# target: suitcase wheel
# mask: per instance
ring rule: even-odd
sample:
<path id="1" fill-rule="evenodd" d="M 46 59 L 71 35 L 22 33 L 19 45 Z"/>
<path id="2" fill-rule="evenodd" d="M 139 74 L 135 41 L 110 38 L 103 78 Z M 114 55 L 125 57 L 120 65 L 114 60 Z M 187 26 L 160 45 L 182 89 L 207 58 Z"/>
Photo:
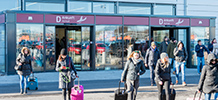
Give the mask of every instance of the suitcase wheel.
<path id="1" fill-rule="evenodd" d="M 35 90 L 38 90 L 38 88 L 37 86 Z"/>
<path id="2" fill-rule="evenodd" d="M 29 86 L 27 89 L 30 90 Z"/>

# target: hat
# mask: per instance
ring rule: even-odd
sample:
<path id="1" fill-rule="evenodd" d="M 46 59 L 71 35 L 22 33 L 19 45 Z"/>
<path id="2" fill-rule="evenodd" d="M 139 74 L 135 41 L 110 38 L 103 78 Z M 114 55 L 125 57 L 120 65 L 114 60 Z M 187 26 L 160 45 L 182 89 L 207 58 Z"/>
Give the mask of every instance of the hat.
<path id="1" fill-rule="evenodd" d="M 151 46 L 152 46 L 157 44 L 155 42 L 151 42 Z"/>
<path id="2" fill-rule="evenodd" d="M 170 39 L 173 41 L 177 40 L 173 37 Z"/>
<path id="3" fill-rule="evenodd" d="M 60 53 L 62 55 L 67 55 L 67 50 L 64 48 L 63 48 Z"/>
<path id="4" fill-rule="evenodd" d="M 160 58 L 160 59 L 164 59 L 164 58 L 168 57 L 168 54 L 164 52 L 165 53 L 161 53 Z"/>

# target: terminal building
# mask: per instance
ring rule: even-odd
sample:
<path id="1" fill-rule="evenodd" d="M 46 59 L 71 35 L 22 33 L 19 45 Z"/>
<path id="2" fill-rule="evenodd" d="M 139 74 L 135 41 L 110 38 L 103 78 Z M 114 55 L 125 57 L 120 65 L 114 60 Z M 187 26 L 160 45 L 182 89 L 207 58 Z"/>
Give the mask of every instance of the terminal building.
<path id="1" fill-rule="evenodd" d="M 13 74 L 17 73 L 14 69 L 16 57 L 21 51 L 22 47 L 28 47 L 31 51 L 33 70 L 35 72 L 55 71 L 55 63 L 62 48 L 66 48 L 70 57 L 72 57 L 77 70 L 105 70 L 122 69 L 126 63 L 128 50 L 129 45 L 133 45 L 133 49 L 142 51 L 143 55 L 146 48 L 148 48 L 151 41 L 155 41 L 158 47 L 166 35 L 169 39 L 173 37 L 179 40 L 183 41 L 188 52 L 187 68 L 195 68 L 197 64 L 197 58 L 194 49 L 199 39 L 207 47 L 210 42 L 216 35 L 216 13 L 214 9 L 218 6 L 215 5 L 217 1 L 204 3 L 204 0 L 197 1 L 179 0 L 115 0 L 12 0 L 2 1 L 0 9 L 2 11 L 0 14 L 0 58 L 2 59 L 0 62 L 0 73 L 9 74 Z"/>

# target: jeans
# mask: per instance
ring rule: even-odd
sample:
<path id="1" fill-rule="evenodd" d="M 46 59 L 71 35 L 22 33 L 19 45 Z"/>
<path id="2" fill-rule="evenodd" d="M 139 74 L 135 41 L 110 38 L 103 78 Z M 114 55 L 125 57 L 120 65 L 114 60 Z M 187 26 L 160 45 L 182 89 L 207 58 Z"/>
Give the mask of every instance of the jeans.
<path id="1" fill-rule="evenodd" d="M 126 100 L 136 100 L 137 91 L 139 87 L 139 80 L 127 80 L 126 85 L 127 83 L 127 85 L 128 99 Z"/>
<path id="2" fill-rule="evenodd" d="M 213 93 L 205 93 L 205 100 L 211 100 L 211 94 Z M 216 100 L 216 99 L 218 95 L 218 93 L 214 93 L 214 100 Z"/>
<path id="3" fill-rule="evenodd" d="M 197 66 L 197 70 L 200 75 L 203 65 L 204 67 L 205 62 L 204 57 L 197 57 L 197 64 L 198 62 Z M 202 63 L 202 66 L 199 65 Z"/>
<path id="4" fill-rule="evenodd" d="M 165 88 L 166 100 L 170 100 L 170 83 L 172 82 L 168 81 L 162 81 L 163 83 L 163 85 L 159 85 L 159 83 L 157 80 L 156 82 L 158 90 L 158 100 L 162 100 L 162 96 L 163 86 Z"/>
<path id="5" fill-rule="evenodd" d="M 152 84 L 156 83 L 154 81 L 155 76 L 154 71 L 154 67 L 156 66 L 150 65 L 149 64 L 150 74 L 150 78 L 151 84 Z"/>
<path id="6" fill-rule="evenodd" d="M 176 73 L 176 80 L 180 81 L 179 80 L 179 70 L 181 66 L 182 78 L 182 82 L 185 82 L 185 62 L 179 62 L 175 61 Z"/>
<path id="7" fill-rule="evenodd" d="M 71 100 L 70 98 L 71 90 L 72 89 L 62 89 L 62 96 L 63 100 L 67 100 L 66 98 L 68 98 L 68 100 Z M 67 91 L 68 91 L 68 92 L 67 93 Z"/>
<path id="8" fill-rule="evenodd" d="M 28 82 L 28 77 L 30 76 L 26 76 L 20 75 L 20 89 L 21 89 L 24 90 L 22 89 L 29 87 L 27 86 Z"/>
<path id="9" fill-rule="evenodd" d="M 173 66 L 173 71 L 176 72 L 175 61 L 175 59 L 174 58 L 170 58 L 171 60 L 171 66 Z"/>

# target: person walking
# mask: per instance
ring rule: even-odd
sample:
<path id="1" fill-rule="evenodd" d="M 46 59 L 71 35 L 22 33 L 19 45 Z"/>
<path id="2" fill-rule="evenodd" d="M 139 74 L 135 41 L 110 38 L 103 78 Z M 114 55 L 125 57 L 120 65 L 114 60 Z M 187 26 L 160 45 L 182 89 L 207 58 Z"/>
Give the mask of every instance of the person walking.
<path id="1" fill-rule="evenodd" d="M 152 46 L 148 49 L 147 49 L 145 57 L 145 67 L 149 67 L 150 73 L 150 78 L 151 86 L 153 86 L 155 84 L 154 79 L 155 74 L 154 76 L 154 70 L 158 59 L 160 58 L 160 54 L 159 51 L 156 46 L 155 42 L 152 42 L 151 45 Z"/>
<path id="2" fill-rule="evenodd" d="M 169 57 L 169 61 L 171 65 L 173 68 L 173 73 L 174 75 L 176 70 L 175 65 L 175 57 L 173 53 L 174 50 L 177 46 L 177 41 L 173 36 L 172 38 L 169 45 L 168 45 L 167 49 L 167 53 Z"/>
<path id="3" fill-rule="evenodd" d="M 168 37 L 166 35 L 163 40 L 163 42 L 161 42 L 159 50 L 160 50 L 160 53 L 167 52 L 167 48 L 169 44 Z"/>
<path id="4" fill-rule="evenodd" d="M 66 97 L 70 98 L 68 99 L 70 100 L 71 89 L 74 85 L 74 81 L 71 76 L 73 70 L 73 73 L 74 71 L 76 77 L 78 77 L 77 74 L 77 72 L 74 66 L 74 64 L 71 58 L 71 56 L 70 58 L 67 54 L 67 50 L 63 49 L 62 49 L 60 53 L 59 57 L 56 64 L 56 71 L 60 72 L 59 73 L 59 88 L 62 89 L 62 95 L 64 100 L 66 100 Z M 68 89 L 68 94 L 67 92 Z"/>
<path id="5" fill-rule="evenodd" d="M 23 47 L 21 51 L 21 52 L 16 59 L 16 64 L 17 66 L 21 66 L 21 69 L 19 70 L 17 70 L 17 72 L 20 77 L 19 80 L 20 78 L 20 94 L 27 94 L 27 90 L 28 86 L 27 87 L 29 75 L 32 73 L 32 62 L 31 64 L 32 58 L 30 54 L 30 50 L 26 47 Z"/>
<path id="6" fill-rule="evenodd" d="M 174 50 L 175 61 L 176 73 L 176 84 L 178 84 L 179 80 L 179 73 L 181 68 L 182 76 L 182 84 L 183 86 L 187 86 L 187 85 L 185 81 L 185 64 L 187 60 L 188 56 L 187 52 L 182 41 L 179 41 L 177 46 Z"/>
<path id="7" fill-rule="evenodd" d="M 208 46 L 209 51 L 212 52 L 213 52 L 213 48 L 214 46 L 213 45 L 217 43 L 216 40 L 216 38 L 214 38 Z"/>
<path id="8" fill-rule="evenodd" d="M 205 65 L 204 52 L 205 51 L 207 51 L 208 55 L 210 52 L 203 44 L 202 46 L 201 40 L 198 40 L 198 43 L 195 47 L 195 51 L 197 54 L 197 71 L 199 75 L 201 73 L 202 66 L 203 66 Z M 201 67 L 201 63 L 202 65 Z"/>
<path id="9" fill-rule="evenodd" d="M 214 53 L 210 53 L 208 56 L 207 62 L 209 63 L 203 67 L 201 76 L 199 82 L 198 87 L 198 91 L 200 92 L 204 92 L 205 94 L 205 100 L 210 100 L 211 98 L 211 94 L 214 93 L 214 100 L 216 100 L 216 99 L 218 95 L 218 71 L 217 58 L 216 58 Z"/>
<path id="10" fill-rule="evenodd" d="M 167 54 L 168 53 L 161 53 L 160 58 L 157 62 L 155 70 L 155 80 L 157 85 L 158 91 L 158 99 L 161 100 L 162 100 L 162 95 L 163 87 L 165 88 L 166 100 L 170 100 L 170 92 L 171 76 L 171 64 L 169 62 L 169 58 Z"/>
<path id="11" fill-rule="evenodd" d="M 137 91 L 139 87 L 139 76 L 145 73 L 146 70 L 145 69 L 143 58 L 140 51 L 133 51 L 129 57 L 128 56 L 127 62 L 123 71 L 121 78 L 121 82 L 122 82 L 126 81 L 127 87 L 128 96 L 128 100 L 136 100 Z"/>

